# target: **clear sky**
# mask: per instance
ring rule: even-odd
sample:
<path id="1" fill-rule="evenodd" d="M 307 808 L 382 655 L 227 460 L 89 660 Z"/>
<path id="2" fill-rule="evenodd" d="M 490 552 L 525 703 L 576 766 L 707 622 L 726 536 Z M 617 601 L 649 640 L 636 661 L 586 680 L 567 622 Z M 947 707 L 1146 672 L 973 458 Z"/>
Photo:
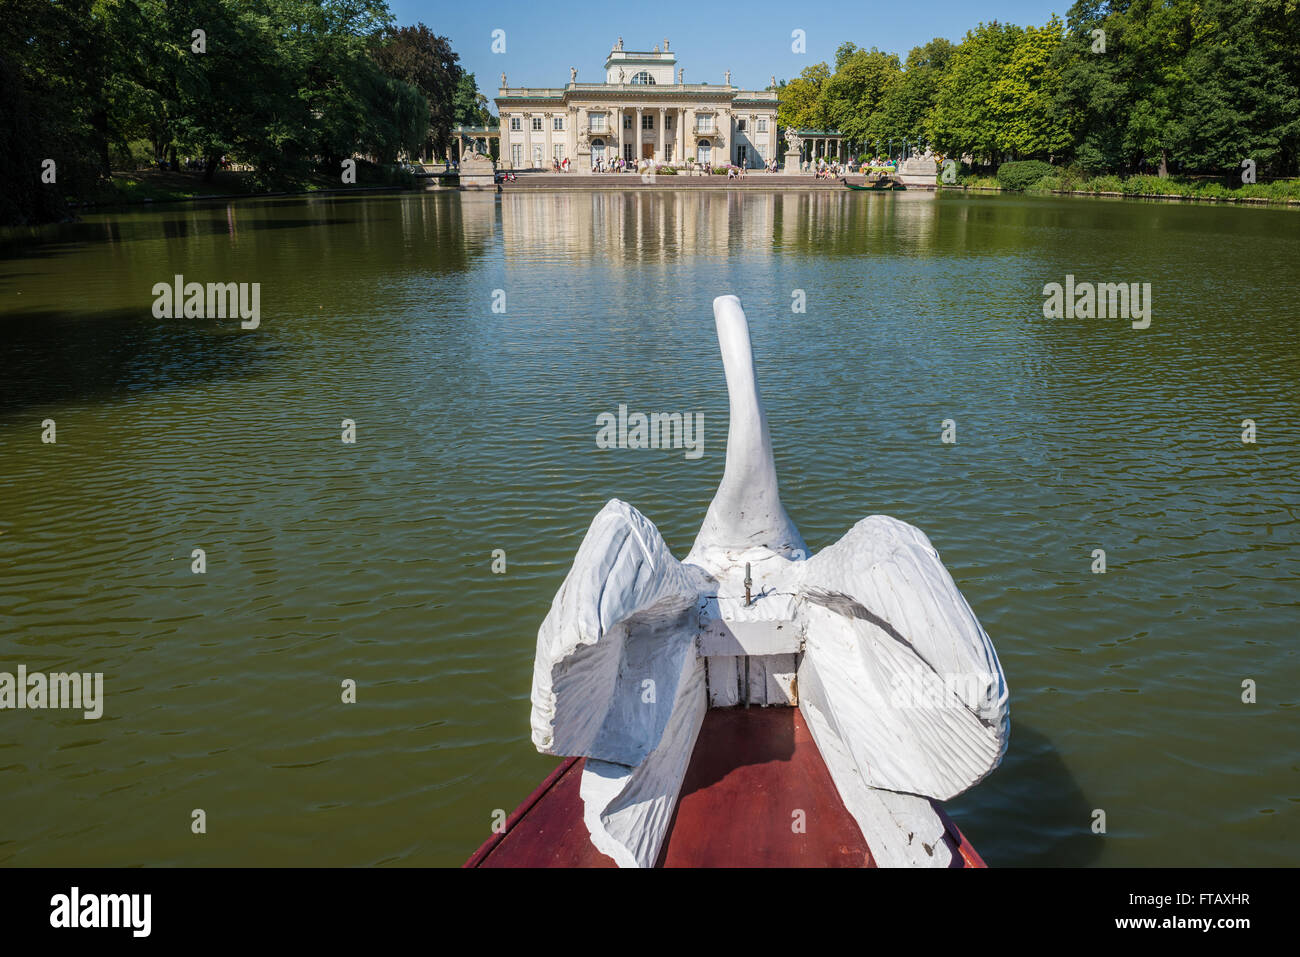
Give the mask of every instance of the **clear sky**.
<path id="1" fill-rule="evenodd" d="M 822 61 L 833 64 L 835 49 L 846 40 L 867 48 L 873 46 L 905 57 L 910 49 L 939 35 L 956 41 L 982 20 L 1042 25 L 1055 12 L 1064 17 L 1073 0 L 898 0 L 888 3 L 845 0 L 829 3 L 800 0 L 618 0 L 611 2 L 539 2 L 535 0 L 388 0 L 398 24 L 426 23 L 435 33 L 448 36 L 465 69 L 475 74 L 481 92 L 494 98 L 503 69 L 512 85 L 560 86 L 568 82 L 570 66 L 577 67 L 579 82 L 600 82 L 605 56 L 621 34 L 626 49 L 647 50 L 667 37 L 689 82 L 723 83 L 725 70 L 731 69 L 733 84 L 746 89 L 764 89 L 772 74 L 788 80 L 809 65 Z M 801 55 L 791 52 L 793 30 L 805 31 L 807 52 Z M 492 53 L 492 32 L 505 30 L 506 53 Z"/>

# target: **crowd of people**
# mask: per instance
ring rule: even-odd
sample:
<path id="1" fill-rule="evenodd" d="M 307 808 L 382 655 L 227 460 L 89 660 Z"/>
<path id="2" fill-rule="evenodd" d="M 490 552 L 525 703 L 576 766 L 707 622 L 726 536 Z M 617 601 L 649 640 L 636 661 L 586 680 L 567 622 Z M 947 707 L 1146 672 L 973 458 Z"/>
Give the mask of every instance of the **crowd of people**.
<path id="1" fill-rule="evenodd" d="M 684 164 L 663 164 L 656 160 L 647 158 L 634 162 L 616 155 L 607 160 L 603 155 L 597 155 L 592 159 L 591 173 L 651 173 L 664 166 L 690 173 L 710 173 L 712 168 L 689 158 Z M 872 170 L 892 170 L 896 168 L 895 160 L 889 158 L 861 156 L 856 158 L 850 157 L 844 161 L 819 157 L 811 163 L 816 179 L 837 179 L 847 175 L 857 173 L 866 174 Z M 551 173 L 569 173 L 573 167 L 568 156 L 561 159 L 551 158 Z M 749 171 L 745 166 L 730 164 L 725 167 L 727 179 L 744 179 Z M 777 158 L 773 157 L 761 167 L 767 173 L 777 173 L 782 170 Z M 459 165 L 451 162 L 448 169 L 454 169 Z"/>
<path id="2" fill-rule="evenodd" d="M 895 160 L 888 158 L 863 156 L 858 158 L 850 157 L 846 161 L 830 160 L 819 157 L 813 164 L 814 176 L 819 179 L 837 179 L 847 175 L 856 173 L 864 175 L 873 170 L 881 170 L 890 171 L 896 169 Z"/>

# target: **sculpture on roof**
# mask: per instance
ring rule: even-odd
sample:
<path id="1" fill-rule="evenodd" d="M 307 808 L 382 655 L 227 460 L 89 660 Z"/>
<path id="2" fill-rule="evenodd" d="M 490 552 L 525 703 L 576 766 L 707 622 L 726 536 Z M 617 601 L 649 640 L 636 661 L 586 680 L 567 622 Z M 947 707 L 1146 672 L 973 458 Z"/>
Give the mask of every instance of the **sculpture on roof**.
<path id="1" fill-rule="evenodd" d="M 576 83 L 577 71 L 575 67 L 571 67 L 570 71 L 571 77 L 570 83 Z"/>
<path id="2" fill-rule="evenodd" d="M 731 71 L 729 70 L 725 72 L 725 82 L 727 86 L 731 86 Z"/>
<path id="3" fill-rule="evenodd" d="M 615 50 L 619 51 L 623 51 L 623 37 L 619 36 L 616 43 Z"/>
<path id="4" fill-rule="evenodd" d="M 668 38 L 665 37 L 663 43 L 663 48 L 664 52 L 669 52 L 669 43 Z"/>
<path id="5" fill-rule="evenodd" d="M 501 79 L 500 86 L 503 88 L 507 87 L 507 80 L 506 73 L 503 71 L 501 74 Z"/>

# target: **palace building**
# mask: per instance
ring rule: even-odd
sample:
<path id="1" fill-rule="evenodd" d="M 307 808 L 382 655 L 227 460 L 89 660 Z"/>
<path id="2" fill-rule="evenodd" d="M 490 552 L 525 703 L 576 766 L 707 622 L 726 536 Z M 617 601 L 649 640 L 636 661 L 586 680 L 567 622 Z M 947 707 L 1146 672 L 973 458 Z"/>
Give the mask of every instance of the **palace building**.
<path id="1" fill-rule="evenodd" d="M 647 52 L 625 50 L 621 36 L 605 60 L 603 82 L 578 83 L 577 70 L 571 67 L 568 85 L 561 87 L 510 87 L 503 72 L 496 103 L 500 117 L 501 165 L 508 169 L 542 169 L 568 157 L 572 168 L 583 172 L 600 163 L 606 166 L 618 157 L 635 164 L 643 159 L 676 166 L 691 161 L 715 167 L 730 164 L 759 169 L 778 154 L 776 80 L 767 91 L 746 91 L 732 86 L 730 70 L 721 84 L 687 83 L 667 40 Z"/>

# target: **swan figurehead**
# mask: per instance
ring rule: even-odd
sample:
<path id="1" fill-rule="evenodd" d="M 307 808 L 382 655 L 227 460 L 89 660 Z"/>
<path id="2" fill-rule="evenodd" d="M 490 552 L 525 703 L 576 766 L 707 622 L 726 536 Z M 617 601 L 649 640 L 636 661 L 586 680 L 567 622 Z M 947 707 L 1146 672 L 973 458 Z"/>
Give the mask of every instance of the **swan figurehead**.
<path id="1" fill-rule="evenodd" d="M 622 866 L 652 866 L 659 855 L 707 707 L 752 700 L 749 662 L 757 661 L 780 690 L 758 702 L 799 706 L 840 795 L 881 864 L 947 865 L 941 825 L 928 799 L 947 800 L 977 783 L 1000 762 L 1008 741 L 1008 691 L 994 648 L 925 535 L 909 524 L 883 516 L 868 516 L 838 541 L 812 556 L 780 500 L 770 435 L 756 380 L 748 323 L 737 296 L 725 295 L 712 304 L 731 404 L 725 471 L 689 556 L 678 562 L 651 521 L 615 498 L 595 517 L 539 631 L 532 692 L 532 740 L 541 753 L 586 756 L 581 787 L 585 821 L 595 846 Z M 738 688 L 730 687 L 738 654 L 747 662 Z M 751 577 L 760 587 L 747 601 L 745 579 Z"/>

